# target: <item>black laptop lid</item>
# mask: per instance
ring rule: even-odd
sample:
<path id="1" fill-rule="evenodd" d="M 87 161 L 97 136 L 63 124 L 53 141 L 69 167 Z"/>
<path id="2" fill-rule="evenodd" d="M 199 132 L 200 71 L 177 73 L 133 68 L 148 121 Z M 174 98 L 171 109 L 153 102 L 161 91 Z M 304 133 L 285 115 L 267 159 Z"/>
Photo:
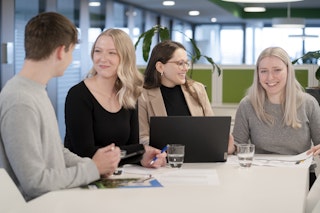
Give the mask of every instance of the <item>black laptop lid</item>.
<path id="1" fill-rule="evenodd" d="M 154 117 L 150 117 L 150 145 L 159 149 L 161 149 L 166 145 L 171 143 L 181 144 L 185 144 L 185 158 L 184 162 L 222 162 L 226 161 L 227 157 L 228 143 L 230 131 L 231 116 L 213 116 L 207 117 L 201 116 L 167 116 L 165 117 L 158 116 Z"/>

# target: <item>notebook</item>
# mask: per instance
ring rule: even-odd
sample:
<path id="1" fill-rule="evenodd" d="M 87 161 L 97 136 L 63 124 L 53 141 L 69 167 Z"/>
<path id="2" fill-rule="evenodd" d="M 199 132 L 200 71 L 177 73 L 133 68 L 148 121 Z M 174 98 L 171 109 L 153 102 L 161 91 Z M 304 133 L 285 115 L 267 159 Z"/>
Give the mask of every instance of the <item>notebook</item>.
<path id="1" fill-rule="evenodd" d="M 168 144 L 173 143 L 185 145 L 185 157 L 184 162 L 190 163 L 195 162 L 225 162 L 227 158 L 228 143 L 230 131 L 231 116 L 211 116 L 207 117 L 201 116 L 168 116 L 166 117 L 159 116 L 155 117 L 150 117 L 150 145 L 159 149 L 161 149 Z"/>

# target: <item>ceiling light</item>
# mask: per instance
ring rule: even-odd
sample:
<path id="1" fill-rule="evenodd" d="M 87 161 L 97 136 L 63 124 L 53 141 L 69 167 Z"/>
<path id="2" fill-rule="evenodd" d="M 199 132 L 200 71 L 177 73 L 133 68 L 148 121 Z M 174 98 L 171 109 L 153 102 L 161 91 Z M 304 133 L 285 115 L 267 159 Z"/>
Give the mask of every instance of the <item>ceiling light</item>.
<path id="1" fill-rule="evenodd" d="M 305 19 L 301 18 L 275 18 L 273 19 L 272 20 L 272 25 L 273 27 L 282 28 L 304 28 L 305 26 Z"/>
<path id="2" fill-rule="evenodd" d="M 230 2 L 245 3 L 280 3 L 289 2 L 293 2 L 304 1 L 302 0 L 224 0 L 222 1 Z"/>
<path id="3" fill-rule="evenodd" d="M 212 17 L 211 20 L 212 23 L 216 22 L 218 20 L 214 17 Z"/>
<path id="4" fill-rule="evenodd" d="M 127 17 L 128 16 L 136 16 L 137 14 L 137 12 L 133 10 L 130 10 L 125 13 Z"/>
<path id="5" fill-rule="evenodd" d="M 188 15 L 189 14 L 191 16 L 197 16 L 201 13 L 198 11 L 189 11 Z"/>
<path id="6" fill-rule="evenodd" d="M 290 3 L 288 3 L 287 14 L 287 18 L 273 18 L 272 21 L 272 25 L 273 27 L 282 28 L 304 28 L 305 26 L 305 19 L 301 18 L 291 18 L 290 15 Z"/>
<path id="7" fill-rule="evenodd" d="M 94 7 L 98 7 L 102 4 L 99 2 L 89 2 L 89 6 Z"/>
<path id="8" fill-rule="evenodd" d="M 312 35 L 303 34 L 299 35 L 289 35 L 290 38 L 302 38 L 304 40 L 308 38 L 317 38 L 320 36 L 316 35 Z"/>
<path id="9" fill-rule="evenodd" d="M 266 8 L 264 7 L 250 6 L 246 7 L 244 9 L 245 12 L 265 12 L 266 10 Z"/>
<path id="10" fill-rule="evenodd" d="M 175 5 L 175 1 L 164 1 L 161 3 L 165 6 L 174 6 Z"/>

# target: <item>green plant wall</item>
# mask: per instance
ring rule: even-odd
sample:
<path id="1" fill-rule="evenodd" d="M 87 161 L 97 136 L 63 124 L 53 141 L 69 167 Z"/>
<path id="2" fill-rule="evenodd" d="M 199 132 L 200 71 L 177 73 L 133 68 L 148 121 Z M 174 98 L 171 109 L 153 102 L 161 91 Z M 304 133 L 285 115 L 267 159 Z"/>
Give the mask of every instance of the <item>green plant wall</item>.
<path id="1" fill-rule="evenodd" d="M 222 104 L 235 104 L 239 103 L 252 83 L 253 79 L 253 75 L 254 69 L 232 68 L 224 68 L 222 75 L 218 77 L 222 79 Z M 192 79 L 199 82 L 203 83 L 205 85 L 208 97 L 211 103 L 212 101 L 212 71 L 209 67 L 208 69 L 204 68 L 194 68 L 192 75 Z M 308 69 L 295 69 L 296 77 L 303 87 L 308 87 Z M 143 73 L 145 68 L 138 69 Z M 186 74 L 190 75 L 190 71 Z"/>
<path id="2" fill-rule="evenodd" d="M 253 69 L 223 69 L 222 90 L 223 91 L 222 100 L 223 103 L 239 103 L 240 101 L 243 97 L 248 87 L 252 84 L 253 78 Z"/>
<path id="3" fill-rule="evenodd" d="M 223 77 L 222 82 L 223 80 L 222 92 L 223 90 L 222 101 L 224 103 L 239 103 L 242 98 L 243 98 L 245 94 L 247 89 L 249 88 L 252 83 L 253 79 L 253 74 L 254 70 L 252 69 L 223 69 Z M 297 69 L 296 71 L 295 69 L 297 79 L 303 87 L 307 87 L 308 83 L 308 70 L 306 69 Z"/>
<path id="4" fill-rule="evenodd" d="M 302 86 L 304 88 L 308 87 L 308 70 L 306 69 L 296 69 L 295 71 L 296 77 L 299 82 Z"/>
<path id="5" fill-rule="evenodd" d="M 210 69 L 193 69 L 192 74 L 192 79 L 196 81 L 200 82 L 205 85 L 207 94 L 210 101 L 211 103 L 212 99 L 212 70 Z M 191 74 L 190 71 L 186 74 L 190 75 Z"/>

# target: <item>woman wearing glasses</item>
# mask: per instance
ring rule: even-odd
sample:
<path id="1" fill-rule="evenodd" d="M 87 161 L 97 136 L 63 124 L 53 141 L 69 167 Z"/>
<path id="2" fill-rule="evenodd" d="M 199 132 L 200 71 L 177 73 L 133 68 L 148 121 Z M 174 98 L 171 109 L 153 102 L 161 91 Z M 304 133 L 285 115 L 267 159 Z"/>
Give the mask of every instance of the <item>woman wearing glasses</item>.
<path id="1" fill-rule="evenodd" d="M 200 83 L 187 78 L 187 74 L 190 64 L 185 47 L 181 44 L 170 40 L 166 40 L 157 44 L 152 51 L 148 64 L 144 73 L 144 88 L 138 102 L 139 108 L 140 143 L 149 144 L 149 122 L 151 116 L 213 116 L 213 112 L 204 85 Z M 233 141 L 230 137 L 229 146 L 233 150 Z"/>

